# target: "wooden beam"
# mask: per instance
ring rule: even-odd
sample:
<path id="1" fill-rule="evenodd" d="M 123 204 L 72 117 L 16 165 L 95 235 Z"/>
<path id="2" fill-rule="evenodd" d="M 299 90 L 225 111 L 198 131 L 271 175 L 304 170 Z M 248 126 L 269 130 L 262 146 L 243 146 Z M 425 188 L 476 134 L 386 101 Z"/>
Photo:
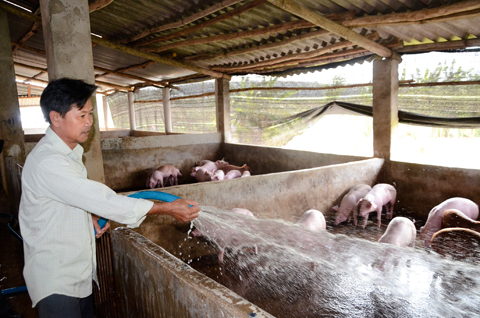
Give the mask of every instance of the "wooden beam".
<path id="1" fill-rule="evenodd" d="M 177 32 L 155 38 L 151 40 L 146 41 L 135 44 L 133 47 L 143 46 L 158 42 L 164 41 L 172 39 L 177 38 L 185 34 L 193 32 L 204 28 L 208 26 L 235 16 L 237 16 L 244 12 L 248 11 L 265 4 L 267 0 L 254 0 L 254 1 L 221 15 L 199 24 L 192 27 L 181 30 Z"/>
<path id="2" fill-rule="evenodd" d="M 281 24 L 270 27 L 251 30 L 234 33 L 230 33 L 213 36 L 204 38 L 200 38 L 182 41 L 175 42 L 170 44 L 163 45 L 159 47 L 145 47 L 144 50 L 148 52 L 160 52 L 168 50 L 173 48 L 180 47 L 210 43 L 213 43 L 223 41 L 247 38 L 249 37 L 264 36 L 274 33 L 278 33 L 286 31 L 291 30 L 306 28 L 310 28 L 313 26 L 310 22 L 302 20 L 298 20 L 294 21 Z"/>
<path id="3" fill-rule="evenodd" d="M 213 70 L 224 72 L 234 72 L 240 70 L 244 71 L 247 69 L 253 70 L 282 63 L 284 66 L 286 62 L 290 64 L 303 60 L 318 57 L 324 55 L 333 51 L 342 49 L 355 45 L 348 41 L 342 41 L 335 44 L 332 44 L 317 50 L 301 53 L 288 55 L 273 59 L 265 61 L 253 63 L 246 65 L 237 66 L 217 67 L 212 67 Z M 373 41 L 378 40 L 379 36 L 378 33 L 375 32 L 370 34 L 365 37 L 366 38 Z"/>
<path id="4" fill-rule="evenodd" d="M 244 0 L 226 0 L 228 1 L 223 1 L 204 10 L 200 12 L 179 21 L 156 27 L 148 29 L 127 40 L 121 41 L 119 43 L 126 43 L 135 41 L 151 34 L 161 32 L 167 30 L 181 27 L 207 16 L 217 11 L 236 4 Z"/>
<path id="5" fill-rule="evenodd" d="M 106 86 L 122 90 L 123 91 L 128 91 L 129 87 L 107 83 L 102 81 L 95 80 L 95 82 L 99 84 L 99 85 Z M 42 72 L 47 72 L 47 69 L 42 68 L 28 65 L 20 63 L 15 62 L 14 65 L 17 66 L 26 68 Z M 28 80 L 33 80 L 48 84 L 48 82 L 19 75 L 16 74 L 16 76 L 24 77 Z"/>
<path id="6" fill-rule="evenodd" d="M 449 21 L 472 17 L 480 16 L 480 11 L 472 10 L 480 5 L 479 1 L 466 1 L 468 2 L 441 7 L 443 8 L 428 9 L 407 13 L 397 13 L 382 15 L 375 15 L 350 19 L 347 18 L 339 21 L 344 27 L 356 28 L 376 26 L 375 27 L 411 24 L 420 24 L 435 23 L 443 21 Z M 184 58 L 185 61 L 202 61 L 211 60 L 245 54 L 257 51 L 276 48 L 288 45 L 294 42 L 329 34 L 331 32 L 324 30 L 311 32 L 293 37 L 285 41 L 281 41 L 264 45 L 256 45 L 245 49 L 225 51 L 220 51 L 211 53 L 195 55 L 191 55 Z M 442 14 L 448 14 L 447 16 Z"/>
<path id="7" fill-rule="evenodd" d="M 297 20 L 264 28 L 233 33 L 224 34 L 203 38 L 199 38 L 190 40 L 180 41 L 174 43 L 163 45 L 159 47 L 144 48 L 146 52 L 162 52 L 173 48 L 194 45 L 224 41 L 229 41 L 233 40 L 259 36 L 264 36 L 292 30 L 307 28 L 317 27 L 310 22 L 303 20 Z M 341 21 L 355 18 L 355 11 L 348 11 L 346 12 L 338 13 L 327 15 L 327 18 L 337 21 Z M 327 33 L 325 30 L 321 32 Z"/>
<path id="8" fill-rule="evenodd" d="M 98 0 L 90 4 L 89 5 L 89 12 L 91 13 L 95 11 L 99 10 L 107 6 L 113 2 L 115 0 Z"/>
<path id="9" fill-rule="evenodd" d="M 306 68 L 311 67 L 349 60 L 356 58 L 362 57 L 369 56 L 373 55 L 373 53 L 363 48 L 356 48 L 348 50 L 336 52 L 327 54 L 317 57 L 303 60 L 298 62 L 295 66 L 296 69 Z M 262 70 L 255 70 L 254 72 L 257 74 L 279 73 L 277 72 L 287 71 L 292 69 L 292 63 L 285 62 L 280 64 L 274 65 L 269 68 Z M 394 48 L 401 47 L 401 40 L 395 40 L 384 44 L 388 47 Z"/>
<path id="10" fill-rule="evenodd" d="M 92 42 L 105 47 L 132 55 L 155 61 L 161 63 L 174 66 L 185 69 L 188 69 L 200 73 L 212 76 L 216 78 L 226 78 L 230 79 L 229 75 L 206 69 L 189 64 L 181 62 L 171 59 L 165 58 L 155 54 L 144 52 L 131 48 L 127 46 L 115 43 L 102 39 L 103 38 L 92 37 Z"/>
<path id="11" fill-rule="evenodd" d="M 393 51 L 377 43 L 367 39 L 355 32 L 330 20 L 319 14 L 291 0 L 267 0 L 272 4 L 284 10 L 302 18 L 308 21 L 342 37 L 382 57 L 389 58 L 401 61 L 401 57 Z"/>
<path id="12" fill-rule="evenodd" d="M 361 17 L 342 23 L 343 26 L 355 28 L 360 27 L 378 26 L 380 25 L 384 26 L 399 25 L 414 24 L 435 23 L 463 18 L 463 15 L 470 15 L 476 12 L 478 16 L 478 11 L 473 11 L 479 9 L 480 9 L 480 1 L 476 0 L 470 0 L 436 8 L 420 10 L 419 11 L 381 15 L 376 15 Z"/>
<path id="13" fill-rule="evenodd" d="M 153 54 L 139 51 L 123 45 L 114 43 L 101 38 L 96 37 L 92 37 L 92 43 L 100 45 L 129 54 L 136 56 L 142 57 L 149 60 L 182 68 L 191 70 L 200 73 L 212 76 L 218 78 L 226 78 L 230 79 L 229 75 L 220 73 L 185 63 L 170 59 L 166 58 Z M 41 23 L 41 18 L 29 13 L 14 7 L 3 2 L 0 2 L 0 7 L 5 9 L 7 11 L 25 18 L 34 21 L 40 21 Z"/>
<path id="14" fill-rule="evenodd" d="M 397 51 L 400 53 L 408 53 L 423 52 L 427 52 L 441 50 L 464 49 L 469 47 L 473 47 L 480 46 L 480 39 L 471 39 L 467 40 L 461 40 L 445 42 L 434 43 L 417 45 L 409 45 L 402 48 Z"/>
<path id="15" fill-rule="evenodd" d="M 109 74 L 113 74 L 119 76 L 138 80 L 155 86 L 159 86 L 163 87 L 168 85 L 168 82 L 162 81 L 153 81 L 148 79 L 133 75 L 128 74 L 113 70 L 109 70 L 101 67 L 94 67 L 95 70 L 101 71 Z M 95 76 L 96 80 L 99 77 L 107 75 L 108 74 L 99 74 L 101 75 Z"/>
<path id="16" fill-rule="evenodd" d="M 126 71 L 139 68 L 143 68 L 151 64 L 156 63 L 155 61 L 149 61 L 139 65 L 135 65 L 116 70 L 110 70 L 103 68 L 94 66 L 94 69 L 98 71 L 105 72 L 106 74 L 95 75 L 96 80 L 97 79 L 102 76 L 110 74 L 114 74 L 122 77 L 134 79 L 145 82 L 151 85 L 158 86 L 158 85 L 163 86 L 168 86 L 168 82 L 164 81 L 153 81 L 137 76 L 124 73 L 122 72 Z M 12 42 L 12 44 L 17 45 L 22 48 L 29 50 L 31 50 L 29 47 Z M 45 55 L 45 52 L 37 49 L 32 49 L 36 53 L 40 54 Z M 30 68 L 30 66 L 25 64 L 17 63 L 20 66 Z M 40 68 L 32 68 L 40 71 L 45 72 L 48 70 Z M 122 87 L 124 86 L 119 86 Z"/>

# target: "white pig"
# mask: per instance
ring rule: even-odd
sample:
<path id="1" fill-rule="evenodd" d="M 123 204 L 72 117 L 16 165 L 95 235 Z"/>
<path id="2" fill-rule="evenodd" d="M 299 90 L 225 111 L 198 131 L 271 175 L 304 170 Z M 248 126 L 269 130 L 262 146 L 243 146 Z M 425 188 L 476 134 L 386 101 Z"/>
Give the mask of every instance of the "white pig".
<path id="1" fill-rule="evenodd" d="M 357 226 L 357 202 L 367 194 L 371 189 L 370 185 L 364 184 L 359 184 L 350 189 L 350 190 L 343 198 L 341 202 L 339 208 L 338 205 L 331 208 L 335 211 L 337 211 L 335 223 L 333 224 L 337 225 L 347 220 L 349 223 L 353 214 L 354 225 Z"/>
<path id="2" fill-rule="evenodd" d="M 304 213 L 296 224 L 313 231 L 317 231 L 326 229 L 326 222 L 323 213 L 319 211 L 314 209 L 310 209 Z"/>
<path id="3" fill-rule="evenodd" d="M 401 247 L 414 247 L 416 238 L 416 229 L 413 222 L 409 219 L 404 217 L 394 217 L 390 222 L 385 232 L 377 242 L 391 244 Z"/>
<path id="4" fill-rule="evenodd" d="M 211 181 L 211 177 L 209 173 L 205 168 L 201 167 L 196 171 L 195 175 L 195 178 L 198 182 Z"/>
<path id="5" fill-rule="evenodd" d="M 227 172 L 224 177 L 224 180 L 229 180 L 242 177 L 242 172 L 239 170 L 231 170 Z"/>
<path id="6" fill-rule="evenodd" d="M 222 170 L 218 170 L 214 172 L 209 172 L 209 173 L 211 177 L 211 181 L 219 181 L 224 180 L 225 176 L 225 174 Z"/>
<path id="7" fill-rule="evenodd" d="M 172 165 L 164 165 L 156 169 L 151 171 L 147 179 L 147 187 L 152 189 L 158 186 L 162 187 L 166 186 L 168 180 L 170 183 L 170 185 L 178 185 L 178 177 L 182 175 L 178 169 Z"/>
<path id="8" fill-rule="evenodd" d="M 420 228 L 420 236 L 424 243 L 425 247 L 430 247 L 430 241 L 434 233 L 440 230 L 441 228 L 443 214 L 446 210 L 451 209 L 456 209 L 464 213 L 465 215 L 473 220 L 477 219 L 479 213 L 479 209 L 477 204 L 470 200 L 465 198 L 458 197 L 454 197 L 446 200 L 441 203 L 433 208 L 429 213 L 427 220 L 424 226 Z"/>
<path id="9" fill-rule="evenodd" d="M 391 219 L 393 215 L 394 204 L 396 199 L 396 189 L 392 185 L 381 183 L 374 186 L 363 198 L 358 201 L 358 210 L 359 214 L 364 218 L 363 228 L 366 228 L 369 213 L 373 211 L 377 211 L 377 226 L 381 228 L 381 217 L 382 207 L 385 206 L 387 207 L 387 219 Z"/>

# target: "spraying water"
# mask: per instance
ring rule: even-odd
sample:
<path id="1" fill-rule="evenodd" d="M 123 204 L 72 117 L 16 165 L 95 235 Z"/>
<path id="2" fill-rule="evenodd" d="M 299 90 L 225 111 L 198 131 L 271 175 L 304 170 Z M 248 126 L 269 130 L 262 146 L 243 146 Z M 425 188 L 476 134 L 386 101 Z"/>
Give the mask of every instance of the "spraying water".
<path id="1" fill-rule="evenodd" d="M 250 301 L 277 317 L 471 317 L 480 315 L 480 269 L 473 264 L 449 260 L 432 253 L 353 238 L 339 234 L 335 235 L 325 231 L 313 232 L 291 223 L 279 220 L 257 219 L 225 211 L 212 207 L 203 207 L 200 215 L 194 222 L 195 227 L 210 241 L 223 248 L 229 247 L 230 251 L 218 270 L 217 280 Z M 258 246 L 258 254 L 244 252 L 254 245 Z"/>

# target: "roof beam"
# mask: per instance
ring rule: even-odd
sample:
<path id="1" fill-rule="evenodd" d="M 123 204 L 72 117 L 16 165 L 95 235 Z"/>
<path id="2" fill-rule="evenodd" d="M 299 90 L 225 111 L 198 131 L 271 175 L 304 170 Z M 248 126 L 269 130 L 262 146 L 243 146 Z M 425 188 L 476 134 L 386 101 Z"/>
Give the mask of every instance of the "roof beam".
<path id="1" fill-rule="evenodd" d="M 173 48 L 194 45 L 219 42 L 224 41 L 228 41 L 237 39 L 250 38 L 258 36 L 265 36 L 271 34 L 275 34 L 287 31 L 316 27 L 311 23 L 303 19 L 258 29 L 224 34 L 203 38 L 197 38 L 189 40 L 180 41 L 158 47 L 145 47 L 143 51 L 152 52 L 162 52 Z M 346 12 L 332 14 L 327 16 L 330 20 L 341 21 L 355 18 L 355 11 L 348 11 Z"/>
<path id="2" fill-rule="evenodd" d="M 127 40 L 121 41 L 119 42 L 122 43 L 132 42 L 154 33 L 156 33 L 175 28 L 179 28 L 195 21 L 213 13 L 224 8 L 225 8 L 236 4 L 244 0 L 227 0 L 221 2 L 202 11 L 179 21 L 156 27 L 146 30 Z"/>
<path id="3" fill-rule="evenodd" d="M 97 37 L 92 37 L 92 42 L 97 44 L 132 55 L 140 57 L 157 62 L 174 66 L 181 68 L 190 70 L 217 78 L 225 78 L 230 79 L 231 77 L 229 75 L 213 71 L 203 68 L 199 67 L 189 64 L 170 59 L 154 54 L 139 51 L 123 45 L 114 43 Z M 0 2 L 0 8 L 2 8 L 9 12 L 17 15 L 32 21 L 41 21 L 41 17 L 37 16 L 33 14 L 19 9 L 13 6 L 3 2 Z"/>
<path id="4" fill-rule="evenodd" d="M 253 9 L 263 5 L 268 1 L 266 0 L 253 0 L 255 1 L 246 4 L 240 7 L 204 22 L 194 26 L 163 36 L 158 37 L 151 40 L 146 41 L 134 44 L 133 46 L 136 47 L 143 46 L 158 42 L 177 38 L 185 34 L 193 32 L 204 28 L 208 26 L 227 19 L 235 16 L 239 16 L 241 13 L 246 12 Z"/>
<path id="5" fill-rule="evenodd" d="M 230 79 L 231 77 L 229 75 L 199 67 L 189 64 L 171 59 L 166 58 L 155 54 L 144 52 L 131 48 L 127 46 L 115 43 L 102 39 L 103 38 L 92 37 L 92 42 L 105 47 L 112 49 L 143 58 L 157 62 L 174 66 L 181 68 L 190 70 L 217 78 L 225 78 Z"/>
<path id="6" fill-rule="evenodd" d="M 283 63 L 283 64 L 288 63 L 286 64 L 298 63 L 298 60 L 303 60 L 313 58 L 317 58 L 322 55 L 330 53 L 336 50 L 340 50 L 345 49 L 352 46 L 352 42 L 348 41 L 340 41 L 340 42 L 323 47 L 319 49 L 303 53 L 291 54 L 280 57 L 274 59 L 238 66 L 212 67 L 212 69 L 219 71 L 228 72 L 232 72 L 242 70 L 250 70 L 254 71 L 262 68 Z M 378 40 L 379 36 L 378 33 L 374 32 L 366 36 L 367 39 L 372 40 Z"/>
<path id="7" fill-rule="evenodd" d="M 313 11 L 303 6 L 298 4 L 291 0 L 266 0 L 269 2 L 279 8 L 302 18 L 331 32 L 343 37 L 343 38 L 364 48 L 382 57 L 389 58 L 401 61 L 401 57 L 395 52 L 373 41 L 367 39 L 355 32 L 341 25 L 336 23 Z"/>

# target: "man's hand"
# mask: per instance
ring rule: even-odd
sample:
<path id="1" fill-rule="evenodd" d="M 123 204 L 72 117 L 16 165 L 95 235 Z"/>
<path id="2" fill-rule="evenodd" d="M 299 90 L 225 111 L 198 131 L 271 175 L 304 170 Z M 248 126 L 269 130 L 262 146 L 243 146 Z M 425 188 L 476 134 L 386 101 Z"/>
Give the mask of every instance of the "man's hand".
<path id="1" fill-rule="evenodd" d="M 103 228 L 103 230 L 98 223 L 98 221 L 100 218 L 100 217 L 93 214 L 92 215 L 92 219 L 93 223 L 96 233 L 95 237 L 98 238 L 99 238 L 108 230 L 110 226 L 109 222 L 107 222 Z"/>
<path id="2" fill-rule="evenodd" d="M 184 222 L 189 222 L 198 217 L 200 209 L 197 202 L 191 200 L 185 199 L 178 199 L 171 202 L 156 202 L 151 209 L 147 214 L 157 214 L 170 215 L 179 221 Z"/>

